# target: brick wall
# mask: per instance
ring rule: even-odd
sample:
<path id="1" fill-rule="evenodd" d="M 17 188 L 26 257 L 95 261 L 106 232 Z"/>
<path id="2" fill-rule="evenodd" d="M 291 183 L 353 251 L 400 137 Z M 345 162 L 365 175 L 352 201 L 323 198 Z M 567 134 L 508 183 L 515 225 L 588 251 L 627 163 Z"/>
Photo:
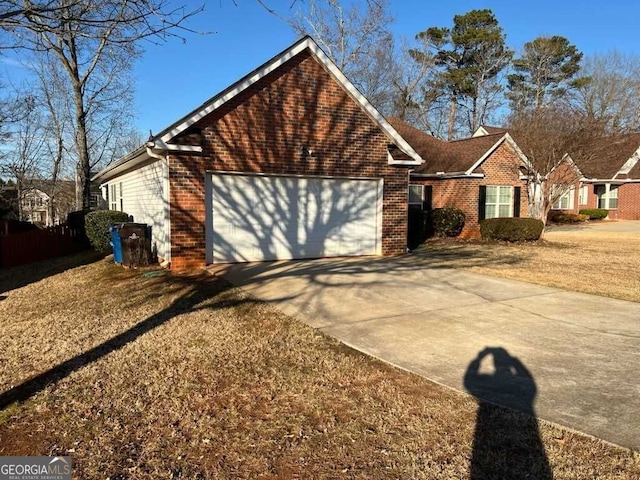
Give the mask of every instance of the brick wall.
<path id="1" fill-rule="evenodd" d="M 389 166 L 387 162 L 387 145 L 390 141 L 323 67 L 308 54 L 302 53 L 264 78 L 223 106 L 194 125 L 201 130 L 203 153 L 196 155 L 171 154 L 169 158 L 170 172 L 172 265 L 177 270 L 205 265 L 205 171 L 227 171 L 383 178 L 382 252 L 385 256 L 406 252 L 407 192 L 407 169 Z M 314 152 L 311 156 L 302 156 L 303 145 Z"/>
<path id="2" fill-rule="evenodd" d="M 419 183 L 432 186 L 432 208 L 454 207 L 463 211 L 466 217 L 465 225 L 460 237 L 465 238 L 479 237 L 480 233 L 478 219 L 479 186 L 484 185 L 504 185 L 521 187 L 520 208 L 520 217 L 528 217 L 528 201 L 525 181 L 520 180 L 520 159 L 508 144 L 502 143 L 483 163 L 474 173 L 484 173 L 484 178 L 434 179 L 421 179 L 417 177 L 412 178 L 411 183 Z"/>

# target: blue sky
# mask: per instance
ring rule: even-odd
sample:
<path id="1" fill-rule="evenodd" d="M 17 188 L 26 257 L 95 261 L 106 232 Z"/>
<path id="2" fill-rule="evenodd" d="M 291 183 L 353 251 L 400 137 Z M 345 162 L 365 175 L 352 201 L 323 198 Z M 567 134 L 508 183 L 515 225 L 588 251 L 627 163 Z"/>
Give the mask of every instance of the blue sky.
<path id="1" fill-rule="evenodd" d="M 288 25 L 259 6 L 255 0 L 224 0 L 209 0 L 206 10 L 189 24 L 198 31 L 216 31 L 211 35 L 187 35 L 186 44 L 176 39 L 160 46 L 147 45 L 145 54 L 135 67 L 136 89 L 136 103 L 130 111 L 136 117 L 135 124 L 142 133 L 157 132 L 170 124 L 293 43 L 297 39 Z M 411 38 L 417 33 L 431 26 L 450 26 L 454 15 L 464 13 L 472 9 L 491 8 L 506 32 L 508 45 L 517 50 L 526 42 L 540 35 L 564 35 L 584 53 L 606 52 L 616 49 L 628 53 L 640 54 L 640 37 L 637 32 L 637 22 L 640 17 L 640 2 L 636 0 L 532 0 L 528 1 L 506 0 L 483 1 L 461 0 L 390 0 L 390 10 L 395 19 L 393 30 L 396 36 Z M 267 4 L 284 15 L 288 14 L 292 0 L 264 0 Z M 12 67 L 5 61 L 5 75 L 12 76 Z M 182 0 L 194 5 L 202 3 L 194 0 Z"/>
<path id="2" fill-rule="evenodd" d="M 289 27 L 281 20 L 268 13 L 254 0 L 237 0 L 236 5 L 231 0 L 213 0 L 208 3 L 205 11 L 191 24 L 194 29 L 217 32 L 213 35 L 201 36 L 188 35 L 186 44 L 176 40 L 159 47 L 148 47 L 145 55 L 136 67 L 137 89 L 136 95 L 137 125 L 142 132 L 157 132 L 290 45 L 296 38 Z M 508 0 L 481 1 L 463 0 L 390 0 L 391 12 L 395 19 L 393 30 L 397 37 L 411 37 L 430 26 L 449 26 L 454 15 L 480 8 L 491 8 L 506 32 L 509 45 L 517 50 L 526 42 L 540 35 L 564 35 L 584 53 L 605 52 L 615 49 L 628 53 L 640 53 L 640 37 L 637 32 L 637 22 L 640 17 L 640 3 L 636 0 L 531 0 L 527 2 Z M 268 5 L 286 15 L 292 0 L 265 0 Z"/>

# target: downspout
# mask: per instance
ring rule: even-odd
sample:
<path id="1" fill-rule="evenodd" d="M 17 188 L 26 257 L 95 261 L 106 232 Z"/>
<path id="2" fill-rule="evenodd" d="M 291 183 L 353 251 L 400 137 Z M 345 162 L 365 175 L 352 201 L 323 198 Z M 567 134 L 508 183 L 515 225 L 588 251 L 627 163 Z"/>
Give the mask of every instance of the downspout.
<path id="1" fill-rule="evenodd" d="M 407 204 L 406 223 L 406 232 L 405 236 L 406 240 L 406 253 L 410 253 L 409 246 L 408 247 L 409 235 L 409 209 L 408 200 L 409 190 L 409 186 L 411 183 L 411 174 L 416 170 L 412 169 L 408 169 L 407 174 L 407 195 L 406 200 Z"/>
<path id="2" fill-rule="evenodd" d="M 164 240 L 166 250 L 164 260 L 161 265 L 165 267 L 169 266 L 171 262 L 171 232 L 170 209 L 170 191 L 168 151 L 163 155 L 154 152 L 155 142 L 149 141 L 146 145 L 146 153 L 152 158 L 160 160 L 163 165 L 163 187 L 164 225 Z"/>

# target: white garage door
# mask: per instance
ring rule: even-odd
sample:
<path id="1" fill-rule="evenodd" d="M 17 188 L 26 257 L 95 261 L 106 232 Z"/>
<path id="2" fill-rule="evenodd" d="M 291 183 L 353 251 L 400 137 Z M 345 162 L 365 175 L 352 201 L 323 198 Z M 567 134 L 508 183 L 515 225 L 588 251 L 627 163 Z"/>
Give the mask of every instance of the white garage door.
<path id="1" fill-rule="evenodd" d="M 207 263 L 218 263 L 340 256 L 373 255 L 381 253 L 382 180 L 224 174 L 210 174 L 207 180 Z"/>

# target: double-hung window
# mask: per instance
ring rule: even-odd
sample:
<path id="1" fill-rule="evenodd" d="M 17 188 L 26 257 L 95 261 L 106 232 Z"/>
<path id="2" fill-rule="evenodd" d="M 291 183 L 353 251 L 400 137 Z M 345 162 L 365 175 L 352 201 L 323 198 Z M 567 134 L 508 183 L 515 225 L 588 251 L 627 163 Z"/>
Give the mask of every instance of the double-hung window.
<path id="1" fill-rule="evenodd" d="M 514 188 L 510 186 L 486 186 L 485 213 L 485 219 L 504 217 L 513 217 L 513 194 Z"/>
<path id="2" fill-rule="evenodd" d="M 419 184 L 410 184 L 408 191 L 408 204 L 411 206 L 417 206 L 422 207 L 424 196 L 424 186 Z"/>
<path id="3" fill-rule="evenodd" d="M 573 210 L 574 206 L 575 187 L 572 186 L 559 197 L 553 205 L 553 209 L 564 210 Z"/>
<path id="4" fill-rule="evenodd" d="M 589 187 L 586 185 L 582 185 L 579 190 L 578 201 L 579 205 L 587 205 L 588 203 L 588 193 Z"/>
<path id="5" fill-rule="evenodd" d="M 108 193 L 109 209 L 112 210 L 117 210 L 124 211 L 123 200 L 123 191 L 122 182 L 116 184 L 109 184 L 110 189 Z"/>
<path id="6" fill-rule="evenodd" d="M 609 210 L 618 208 L 618 185 L 606 184 L 596 185 L 595 190 L 598 200 L 598 208 L 605 209 Z"/>

